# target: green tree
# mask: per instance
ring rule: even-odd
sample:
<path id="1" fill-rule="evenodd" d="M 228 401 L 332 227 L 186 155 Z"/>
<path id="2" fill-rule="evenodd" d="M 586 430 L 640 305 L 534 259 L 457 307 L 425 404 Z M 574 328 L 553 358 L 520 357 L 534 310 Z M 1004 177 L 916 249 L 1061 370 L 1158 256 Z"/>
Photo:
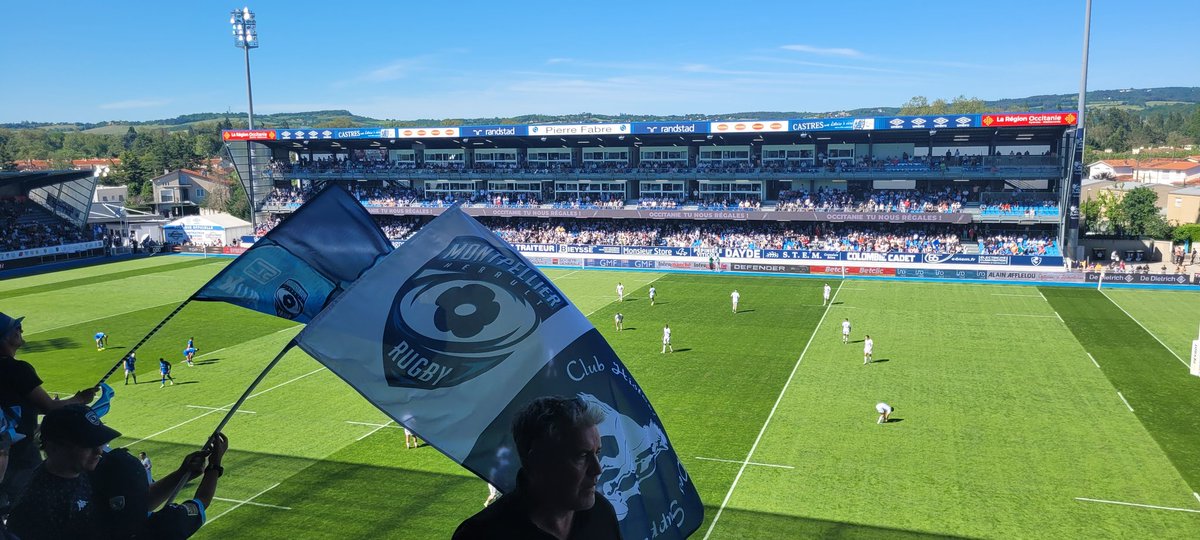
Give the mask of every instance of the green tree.
<path id="1" fill-rule="evenodd" d="M 898 115 L 904 116 L 913 115 L 924 115 L 930 106 L 928 99 L 924 96 L 914 96 L 902 105 Z"/>
<path id="2" fill-rule="evenodd" d="M 138 132 L 133 128 L 135 127 L 130 126 L 122 138 L 122 146 L 125 150 L 129 150 L 132 148 L 138 137 Z"/>
<path id="3" fill-rule="evenodd" d="M 1145 187 L 1138 187 L 1127 192 L 1121 200 L 1119 205 L 1128 225 L 1126 232 L 1132 235 L 1141 236 L 1162 237 L 1169 233 L 1170 228 L 1165 221 L 1157 205 L 1157 195 L 1152 189 Z"/>
<path id="4" fill-rule="evenodd" d="M 1101 202 L 1097 199 L 1089 199 L 1081 203 L 1080 207 L 1080 211 L 1083 217 L 1083 226 L 1087 232 L 1097 232 L 1101 231 L 1101 216 L 1103 209 Z"/>
<path id="5" fill-rule="evenodd" d="M 250 218 L 250 207 L 248 197 L 240 181 L 238 181 L 236 174 L 230 174 L 230 192 L 226 211 L 230 214 L 248 221 Z"/>
<path id="6" fill-rule="evenodd" d="M 1190 242 L 1194 245 L 1200 244 L 1200 224 L 1184 224 L 1175 228 L 1172 235 L 1172 240 L 1178 243 Z"/>

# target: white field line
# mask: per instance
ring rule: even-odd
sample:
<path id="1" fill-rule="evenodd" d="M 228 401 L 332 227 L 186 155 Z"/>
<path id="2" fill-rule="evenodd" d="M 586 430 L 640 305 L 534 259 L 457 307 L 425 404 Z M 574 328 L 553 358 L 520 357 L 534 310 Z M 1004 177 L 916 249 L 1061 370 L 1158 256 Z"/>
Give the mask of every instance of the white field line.
<path id="1" fill-rule="evenodd" d="M 992 296 L 1018 297 L 1031 298 L 1044 298 L 1044 296 L 1039 294 L 1040 295 L 1015 294 L 1001 293 L 992 293 Z"/>
<path id="2" fill-rule="evenodd" d="M 1129 403 L 1124 397 L 1121 392 L 1118 391 L 1117 393 L 1120 398 L 1130 412 L 1133 412 L 1134 410 Z"/>
<path id="3" fill-rule="evenodd" d="M 151 309 L 171 305 L 177 305 L 183 301 L 172 301 L 166 303 L 150 306 L 138 308 L 118 313 L 110 314 L 95 318 L 82 321 L 78 321 L 44 329 L 37 329 L 26 334 L 28 335 L 34 335 L 72 326 L 78 325 L 114 317 L 148 309 Z"/>
<path id="4" fill-rule="evenodd" d="M 696 456 L 695 459 L 702 460 L 720 462 L 761 466 L 788 469 L 792 469 L 796 468 L 792 466 L 773 464 L 741 461 Z"/>
<path id="5" fill-rule="evenodd" d="M 288 507 L 248 501 L 250 500 L 244 501 L 219 497 L 213 497 L 213 500 L 217 500 L 225 502 L 244 504 L 255 506 L 285 510 L 292 510 L 292 508 Z"/>
<path id="6" fill-rule="evenodd" d="M 345 421 L 345 423 L 357 425 L 367 426 L 374 427 L 387 427 L 399 429 L 402 429 L 402 426 L 398 425 L 390 425 L 391 421 L 387 422 L 389 423 L 382 424 L 366 422 L 350 421 Z"/>
<path id="7" fill-rule="evenodd" d="M 391 422 L 380 425 L 378 425 L 373 429 L 367 433 L 357 438 L 356 441 L 360 441 L 364 439 L 382 429 L 388 427 Z"/>
<path id="8" fill-rule="evenodd" d="M 1040 297 L 1045 301 L 1048 303 L 1050 302 L 1048 300 L 1040 290 L 1041 289 L 1035 289 Z"/>
<path id="9" fill-rule="evenodd" d="M 1137 507 L 1156 509 L 1194 513 L 1200 513 L 1200 510 L 1189 509 L 1159 506 L 1115 501 L 1076 497 L 1075 500 L 1101 503 Z"/>
<path id="10" fill-rule="evenodd" d="M 1099 364 L 1096 361 L 1093 356 L 1089 353 L 1085 353 L 1094 365 L 1098 368 L 1100 368 Z"/>
<path id="11" fill-rule="evenodd" d="M 203 409 L 213 411 L 229 411 L 229 407 L 223 408 L 209 407 L 205 406 L 193 405 L 185 405 L 189 408 Z M 249 414 L 258 414 L 253 411 L 242 410 L 240 409 L 236 411 L 236 413 Z"/>
<path id="12" fill-rule="evenodd" d="M 1199 503 L 1200 501 L 1200 493 L 1194 492 L 1193 493 L 1194 497 L 1196 498 Z"/>
<path id="13" fill-rule="evenodd" d="M 1189 364 L 1185 361 L 1152 332 L 1147 328 L 1144 325 L 1110 297 L 1101 289 L 1101 293 L 1132 320 L 1133 320 L 1145 331 L 1150 335 L 1178 360 L 1186 366 Z"/>
<path id="14" fill-rule="evenodd" d="M 1055 310 L 1054 315 L 1059 319 L 1060 323 L 1064 324 L 1065 326 L 1065 320 L 1063 320 L 1060 314 Z"/>
<path id="15" fill-rule="evenodd" d="M 236 402 L 236 401 L 222 407 L 201 414 L 191 419 L 184 421 L 126 445 L 126 447 L 130 447 L 141 442 L 149 440 L 162 434 L 217 412 L 231 408 Z M 247 397 L 247 399 L 252 398 L 299 380 L 326 369 L 322 367 L 284 382 L 272 387 Z"/>
<path id="16" fill-rule="evenodd" d="M 824 311 L 821 318 L 815 327 L 778 396 L 768 416 L 758 434 L 746 458 L 742 464 L 718 511 L 703 538 L 705 540 L 709 538 L 719 520 L 746 468 L 750 462 L 770 423 L 805 355 L 814 340 L 822 325 L 839 292 L 844 281 L 839 281 L 838 287 L 832 296 L 830 304 Z"/>
<path id="17" fill-rule="evenodd" d="M 1053 315 L 1024 314 L 1004 313 L 997 313 L 996 316 L 1012 316 L 1023 317 L 1046 318 L 1056 318 L 1057 314 Z M 1061 321 L 1061 317 L 1058 317 L 1060 321 Z"/>
<path id="18" fill-rule="evenodd" d="M 222 516 L 246 504 L 251 503 L 255 499 L 281 484 L 276 482 L 275 484 L 247 499 L 236 504 L 232 507 L 212 518 L 207 520 L 206 524 L 211 523 Z"/>

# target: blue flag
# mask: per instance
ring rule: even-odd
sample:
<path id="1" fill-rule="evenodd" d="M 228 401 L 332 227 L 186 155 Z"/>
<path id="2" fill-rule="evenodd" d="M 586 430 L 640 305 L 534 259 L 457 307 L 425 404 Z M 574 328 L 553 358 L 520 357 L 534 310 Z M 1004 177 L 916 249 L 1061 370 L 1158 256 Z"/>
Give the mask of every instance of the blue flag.
<path id="1" fill-rule="evenodd" d="M 579 397 L 606 411 L 606 420 L 598 426 L 602 439 L 601 474 L 596 490 L 614 505 L 624 538 L 686 538 L 703 520 L 703 504 L 652 406 L 633 377 L 592 324 L 541 272 L 509 245 L 459 209 L 454 207 L 420 230 L 412 239 L 374 266 L 307 325 L 297 338 L 298 345 L 344 380 L 386 414 L 465 467 L 505 492 L 513 490 L 520 465 L 511 432 L 512 418 L 534 398 L 551 395 Z"/>
<path id="2" fill-rule="evenodd" d="M 327 301 L 393 249 L 390 242 L 360 203 L 340 186 L 329 186 L 268 233 L 196 293 L 193 299 L 226 302 L 264 313 L 307 323 L 326 305 Z"/>
<path id="3" fill-rule="evenodd" d="M 111 401 L 115 394 L 113 388 L 105 383 L 100 384 L 101 393 L 98 399 L 90 407 L 97 417 L 103 417 L 111 409 Z"/>

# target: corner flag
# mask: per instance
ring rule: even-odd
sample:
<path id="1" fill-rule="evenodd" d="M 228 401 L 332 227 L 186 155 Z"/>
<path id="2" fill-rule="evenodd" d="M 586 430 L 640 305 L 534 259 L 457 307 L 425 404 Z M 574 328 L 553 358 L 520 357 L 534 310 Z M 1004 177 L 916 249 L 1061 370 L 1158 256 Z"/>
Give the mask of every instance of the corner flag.
<path id="1" fill-rule="evenodd" d="M 264 313 L 307 323 L 323 308 L 329 299 L 392 250 L 392 245 L 360 203 L 341 187 L 334 185 L 323 190 L 262 238 L 196 293 L 194 300 L 223 301 Z"/>
<path id="2" fill-rule="evenodd" d="M 606 411 L 606 419 L 598 428 L 603 441 L 598 492 L 614 505 L 624 538 L 686 538 L 703 521 L 703 505 L 695 488 L 677 456 L 655 411 L 628 369 L 582 313 L 534 266 L 495 234 L 455 207 L 421 229 L 413 238 L 373 267 L 319 313 L 295 339 L 301 348 L 329 368 L 382 411 L 446 455 L 505 492 L 513 490 L 520 465 L 511 432 L 512 418 L 533 399 L 549 395 L 579 397 Z"/>

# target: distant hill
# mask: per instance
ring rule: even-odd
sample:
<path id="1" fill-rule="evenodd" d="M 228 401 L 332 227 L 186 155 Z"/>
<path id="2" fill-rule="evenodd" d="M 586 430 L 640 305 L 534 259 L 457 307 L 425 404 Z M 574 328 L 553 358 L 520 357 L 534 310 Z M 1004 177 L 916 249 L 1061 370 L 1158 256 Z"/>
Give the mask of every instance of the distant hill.
<path id="1" fill-rule="evenodd" d="M 895 115 L 901 107 L 868 107 L 844 111 L 824 112 L 785 111 L 753 111 L 721 114 L 653 115 L 608 115 L 585 113 L 562 115 L 527 115 L 511 117 L 426 119 L 396 120 L 377 119 L 356 115 L 346 110 L 332 110 L 256 115 L 256 127 L 272 128 L 357 127 L 369 126 L 404 127 L 450 125 L 464 125 L 661 121 L 714 121 L 748 119 Z M 1144 89 L 1101 90 L 1088 92 L 1088 109 L 1119 108 L 1147 116 L 1189 109 L 1200 103 L 1200 87 L 1163 87 Z M 113 121 L 98 123 L 52 123 L 30 122 L 0 124 L 0 128 L 75 131 L 103 134 L 122 134 L 132 127 L 139 130 L 185 131 L 206 125 L 210 126 L 227 118 L 235 124 L 244 127 L 244 113 L 195 113 L 169 119 L 146 121 Z M 996 111 L 1032 111 L 1073 110 L 1077 103 L 1077 94 L 1055 94 L 985 101 L 987 108 Z"/>

